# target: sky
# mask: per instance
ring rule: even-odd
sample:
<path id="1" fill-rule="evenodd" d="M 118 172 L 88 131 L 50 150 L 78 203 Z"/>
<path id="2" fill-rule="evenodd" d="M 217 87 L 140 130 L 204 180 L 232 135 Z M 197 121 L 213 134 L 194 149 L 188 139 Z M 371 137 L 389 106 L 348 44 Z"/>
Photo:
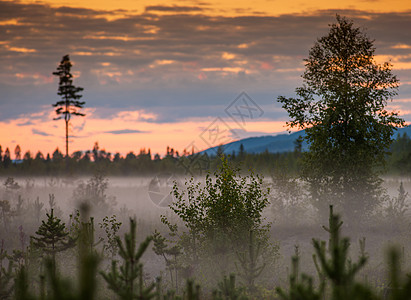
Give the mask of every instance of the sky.
<path id="1" fill-rule="evenodd" d="M 378 63 L 389 61 L 393 66 L 393 72 L 400 81 L 399 93 L 389 105 L 389 109 L 398 110 L 407 123 L 411 121 L 411 4 L 408 0 L 288 1 L 261 0 L 253 1 L 179 0 L 124 0 L 108 1 L 86 0 L 6 1 L 0 0 L 0 144 L 4 150 L 7 146 L 14 157 L 14 149 L 18 143 L 23 151 L 51 153 L 57 148 L 65 150 L 64 120 L 52 120 L 56 117 L 52 104 L 58 101 L 58 78 L 52 75 L 64 55 L 69 54 L 73 65 L 74 85 L 84 87 L 83 96 L 85 117 L 73 117 L 70 126 L 70 152 L 91 149 L 96 141 L 106 152 L 126 154 L 131 151 L 137 153 L 143 148 L 150 148 L 152 153 L 164 154 L 168 145 L 181 153 L 184 149 L 197 151 L 242 138 L 283 133 L 288 116 L 276 100 L 278 96 L 294 96 L 295 88 L 302 84 L 301 76 L 304 71 L 304 60 L 317 38 L 326 35 L 337 14 L 348 17 L 372 39 L 377 52 L 375 58 Z"/>

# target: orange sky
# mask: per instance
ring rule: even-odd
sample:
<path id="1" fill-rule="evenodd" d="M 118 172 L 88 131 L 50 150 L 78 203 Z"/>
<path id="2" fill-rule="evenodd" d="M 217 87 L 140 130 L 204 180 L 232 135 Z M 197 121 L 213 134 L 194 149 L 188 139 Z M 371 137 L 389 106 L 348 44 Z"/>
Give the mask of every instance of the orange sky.
<path id="1" fill-rule="evenodd" d="M 227 143 L 242 138 L 249 137 L 247 133 L 260 132 L 262 128 L 272 130 L 266 134 L 285 131 L 284 122 L 267 120 L 261 120 L 249 122 L 244 126 L 240 126 L 232 120 L 220 118 L 200 118 L 179 122 L 160 124 L 138 120 L 144 112 L 134 111 L 125 111 L 119 113 L 109 121 L 94 116 L 94 109 L 85 109 L 86 117 L 82 118 L 76 117 L 72 119 L 70 129 L 70 152 L 92 149 L 95 142 L 99 143 L 100 148 L 112 153 L 119 152 L 124 155 L 130 151 L 137 154 L 141 148 L 150 148 L 153 155 L 157 153 L 164 155 L 167 145 L 182 153 L 184 149 L 191 151 L 193 145 L 197 151 Z M 63 153 L 65 148 L 64 125 L 63 120 L 53 121 L 54 112 L 45 110 L 43 116 L 47 120 L 32 121 L 37 114 L 29 115 L 1 124 L 2 129 L 0 137 L 3 145 L 8 145 L 12 154 L 16 145 L 19 144 L 24 154 L 29 149 L 34 157 L 37 151 L 44 153 L 51 153 L 57 146 Z M 116 134 L 107 133 L 108 130 L 114 132 L 124 130 L 124 128 L 142 132 L 140 133 Z M 81 135 L 75 127 L 87 125 L 87 137 Z M 32 134 L 34 128 L 41 128 L 41 132 L 44 136 Z M 243 128 L 240 133 L 235 135 L 231 134 L 230 129 L 238 129 Z M 34 123 L 29 126 L 18 126 L 26 122 Z M 220 131 L 215 134 L 216 127 Z"/>
<path id="2" fill-rule="evenodd" d="M 111 11 L 124 9 L 128 11 L 140 12 L 144 12 L 147 6 L 165 5 L 168 6 L 200 6 L 205 8 L 208 15 L 217 15 L 232 16 L 261 14 L 275 16 L 285 14 L 307 13 L 321 9 L 352 9 L 376 12 L 400 12 L 411 9 L 409 0 L 383 0 L 379 1 L 367 0 L 362 1 L 354 0 L 335 1 L 319 0 L 304 1 L 300 0 L 279 1 L 271 0 L 234 0 L 230 1 L 226 0 L 206 0 L 208 1 L 187 0 L 183 1 L 179 0 L 170 1 L 158 0 L 114 0 L 109 1 L 91 0 L 46 0 L 40 1 L 34 0 L 21 2 L 34 3 L 42 2 L 57 6 L 84 7 Z"/>

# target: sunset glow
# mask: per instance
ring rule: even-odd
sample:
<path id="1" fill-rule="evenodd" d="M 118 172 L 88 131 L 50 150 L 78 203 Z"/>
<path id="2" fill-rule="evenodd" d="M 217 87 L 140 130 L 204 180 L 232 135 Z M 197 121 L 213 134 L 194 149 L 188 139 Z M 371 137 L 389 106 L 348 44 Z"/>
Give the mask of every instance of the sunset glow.
<path id="1" fill-rule="evenodd" d="M 247 131 L 238 126 L 233 120 L 219 120 L 221 133 L 214 138 L 207 138 L 208 133 L 207 128 L 216 120 L 208 118 L 195 119 L 172 123 L 157 124 L 149 121 L 156 117 L 139 111 L 128 111 L 120 112 L 109 120 L 95 117 L 92 109 L 86 109 L 87 119 L 73 119 L 69 131 L 71 152 L 91 150 L 95 142 L 99 143 L 101 149 L 105 149 L 113 154 L 118 152 L 124 155 L 131 151 L 137 154 L 141 148 L 151 149 L 152 154 L 158 153 L 163 155 L 168 145 L 181 153 L 185 149 L 190 152 L 193 145 L 198 151 L 214 146 L 218 146 L 220 141 L 229 142 L 252 135 L 266 135 L 285 131 L 284 122 L 278 121 L 263 120 L 247 124 Z M 53 114 L 46 110 L 42 113 L 31 114 L 6 122 L 0 123 L 2 130 L 1 142 L 13 150 L 18 144 L 24 151 L 30 151 L 33 156 L 39 151 L 44 154 L 52 152 L 57 148 L 64 149 L 64 121 L 53 121 Z M 271 132 L 260 132 L 261 128 L 271 128 Z"/>
<path id="2" fill-rule="evenodd" d="M 130 13 L 140 13 L 144 12 L 149 13 L 171 14 L 176 13 L 189 13 L 193 14 L 204 13 L 208 15 L 240 16 L 259 15 L 279 16 L 285 14 L 309 14 L 315 11 L 331 9 L 336 10 L 351 10 L 351 9 L 375 12 L 401 12 L 409 10 L 410 6 L 409 2 L 405 0 L 381 1 L 358 1 L 352 0 L 332 2 L 323 0 L 301 1 L 297 0 L 285 1 L 256 0 L 251 2 L 243 0 L 226 0 L 222 1 L 214 0 L 203 2 L 192 0 L 181 2 L 183 1 L 142 0 L 138 1 L 130 0 L 105 1 L 89 0 L 84 1 L 78 0 L 67 1 L 65 0 L 43 0 L 40 3 L 46 3 L 54 7 L 66 6 L 73 7 L 83 7 L 95 10 L 104 10 L 109 11 L 113 14 L 120 14 L 123 12 L 117 10 L 125 10 L 124 15 Z M 39 1 L 23 1 L 21 3 L 39 3 Z"/>

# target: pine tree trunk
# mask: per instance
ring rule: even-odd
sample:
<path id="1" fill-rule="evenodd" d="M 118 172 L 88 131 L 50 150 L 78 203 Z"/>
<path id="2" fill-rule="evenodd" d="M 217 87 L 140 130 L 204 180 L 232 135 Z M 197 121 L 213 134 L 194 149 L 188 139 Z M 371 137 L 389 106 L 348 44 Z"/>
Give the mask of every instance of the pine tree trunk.
<path id="1" fill-rule="evenodd" d="M 68 153 L 68 122 L 70 121 L 66 120 L 65 122 L 66 128 L 66 157 L 67 159 L 69 154 Z"/>
<path id="2" fill-rule="evenodd" d="M 65 120 L 66 130 L 66 155 L 64 160 L 65 160 L 66 175 L 67 173 L 68 175 L 69 167 L 69 152 L 68 147 L 69 149 L 68 142 L 69 144 L 68 130 L 69 120 Z"/>

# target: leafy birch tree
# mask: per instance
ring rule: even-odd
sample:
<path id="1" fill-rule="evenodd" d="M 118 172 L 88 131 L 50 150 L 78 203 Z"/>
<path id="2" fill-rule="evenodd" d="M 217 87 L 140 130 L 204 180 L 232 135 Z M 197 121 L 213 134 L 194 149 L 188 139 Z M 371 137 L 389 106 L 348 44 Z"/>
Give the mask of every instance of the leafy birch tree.
<path id="1" fill-rule="evenodd" d="M 323 216 L 329 204 L 334 204 L 340 210 L 353 217 L 363 218 L 371 213 L 381 198 L 381 182 L 376 167 L 383 165 L 388 148 L 392 141 L 392 135 L 396 127 L 404 125 L 404 120 L 399 117 L 398 112 L 388 111 L 386 107 L 388 103 L 398 92 L 399 81 L 392 73 L 392 65 L 388 62 L 381 64 L 376 63 L 374 56 L 375 52 L 373 41 L 359 28 L 355 27 L 352 21 L 337 15 L 337 22 L 331 25 L 328 34 L 318 40 L 311 49 L 305 63 L 305 71 L 303 75 L 303 86 L 296 89 L 297 98 L 277 97 L 279 101 L 290 116 L 289 126 L 305 129 L 310 151 L 303 154 L 302 177 L 308 182 L 313 203 Z"/>

